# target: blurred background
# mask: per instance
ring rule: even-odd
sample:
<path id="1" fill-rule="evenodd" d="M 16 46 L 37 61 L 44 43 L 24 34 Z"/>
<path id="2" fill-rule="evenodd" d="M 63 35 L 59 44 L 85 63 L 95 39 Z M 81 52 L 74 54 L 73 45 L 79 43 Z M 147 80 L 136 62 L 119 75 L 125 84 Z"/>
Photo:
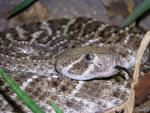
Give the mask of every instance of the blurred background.
<path id="1" fill-rule="evenodd" d="M 0 31 L 2 31 L 8 27 L 14 26 L 35 21 L 39 21 L 51 19 L 56 18 L 66 17 L 69 18 L 80 16 L 95 18 L 103 22 L 110 24 L 117 25 L 121 25 L 126 18 L 133 10 L 137 5 L 141 3 L 142 0 L 39 0 L 34 4 L 22 13 L 13 18 L 9 20 L 6 19 L 7 17 L 15 6 L 23 0 L 0 0 Z M 148 30 L 150 27 L 150 21 L 149 23 L 150 17 L 147 12 L 140 20 L 139 19 L 138 25 L 145 30 Z"/>

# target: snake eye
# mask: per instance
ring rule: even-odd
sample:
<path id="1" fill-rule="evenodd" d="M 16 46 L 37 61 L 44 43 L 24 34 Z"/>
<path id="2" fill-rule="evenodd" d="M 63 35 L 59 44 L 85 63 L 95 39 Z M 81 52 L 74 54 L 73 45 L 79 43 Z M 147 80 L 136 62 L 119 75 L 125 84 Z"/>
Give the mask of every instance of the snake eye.
<path id="1" fill-rule="evenodd" d="M 85 53 L 85 60 L 89 62 L 93 61 L 94 57 L 92 54 L 87 53 L 86 55 Z"/>

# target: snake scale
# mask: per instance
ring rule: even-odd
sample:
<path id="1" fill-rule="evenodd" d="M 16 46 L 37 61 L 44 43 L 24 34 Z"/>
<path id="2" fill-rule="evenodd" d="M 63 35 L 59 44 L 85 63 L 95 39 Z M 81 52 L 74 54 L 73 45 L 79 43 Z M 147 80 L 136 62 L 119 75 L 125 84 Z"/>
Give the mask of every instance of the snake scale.
<path id="1" fill-rule="evenodd" d="M 101 113 L 126 101 L 130 91 L 126 80 L 120 81 L 116 81 L 115 76 L 119 71 L 114 67 L 117 65 L 130 69 L 134 66 L 136 53 L 144 33 L 140 30 L 134 27 L 121 28 L 116 26 L 111 26 L 98 21 L 95 19 L 83 17 L 76 17 L 78 18 L 69 19 L 65 18 L 57 19 L 41 22 L 36 22 L 12 28 L 0 33 L 0 67 L 6 70 L 19 85 L 43 108 L 46 113 L 55 113 L 49 104 L 50 98 L 54 100 L 63 110 L 66 113 Z M 0 112 L 5 113 L 17 113 L 19 112 L 30 113 L 31 111 L 23 105 L 20 101 L 10 90 L 5 84 L 1 78 L 1 88 L 0 103 Z M 147 61 L 148 51 L 144 56 L 143 63 Z"/>

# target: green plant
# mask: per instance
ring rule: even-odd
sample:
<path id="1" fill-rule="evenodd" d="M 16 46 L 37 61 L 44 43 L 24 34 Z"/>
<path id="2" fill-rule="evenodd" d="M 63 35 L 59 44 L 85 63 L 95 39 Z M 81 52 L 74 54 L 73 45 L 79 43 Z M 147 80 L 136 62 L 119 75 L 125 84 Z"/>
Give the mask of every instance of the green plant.
<path id="1" fill-rule="evenodd" d="M 0 75 L 3 79 L 8 85 L 11 89 L 20 99 L 29 109 L 31 109 L 33 113 L 46 113 L 30 98 L 27 94 L 27 93 L 20 88 L 19 85 L 17 85 L 15 81 L 11 79 L 11 78 L 1 67 L 0 69 Z M 63 113 L 63 111 L 58 107 L 54 101 L 50 100 L 50 105 L 52 106 L 56 113 Z"/>
<path id="2" fill-rule="evenodd" d="M 12 80 L 8 74 L 2 69 L 0 67 L 0 75 L 3 79 L 8 85 L 11 89 L 20 99 L 28 108 L 32 110 L 33 113 L 45 113 L 32 99 L 28 96 L 26 92 L 21 89 L 16 83 L 16 82 Z"/>
<path id="3" fill-rule="evenodd" d="M 50 99 L 50 105 L 52 106 L 56 113 L 63 113 L 63 111 L 57 106 L 55 102 Z"/>
<path id="4" fill-rule="evenodd" d="M 8 19 L 13 17 L 27 8 L 37 1 L 38 0 L 24 0 L 14 8 L 11 13 L 8 17 Z"/>
<path id="5" fill-rule="evenodd" d="M 123 24 L 123 26 L 127 26 L 131 24 L 133 22 L 139 17 L 143 14 L 149 9 L 150 9 L 150 0 L 145 0 L 136 8 L 135 9 L 128 17 Z"/>

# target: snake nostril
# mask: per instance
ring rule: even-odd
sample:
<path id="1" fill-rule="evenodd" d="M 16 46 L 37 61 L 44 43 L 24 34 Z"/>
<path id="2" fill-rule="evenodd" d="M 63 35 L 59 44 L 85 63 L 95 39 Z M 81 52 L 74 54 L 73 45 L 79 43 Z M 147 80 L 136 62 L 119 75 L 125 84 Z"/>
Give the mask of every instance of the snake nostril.
<path id="1" fill-rule="evenodd" d="M 102 67 L 102 64 L 98 64 L 99 67 Z"/>

